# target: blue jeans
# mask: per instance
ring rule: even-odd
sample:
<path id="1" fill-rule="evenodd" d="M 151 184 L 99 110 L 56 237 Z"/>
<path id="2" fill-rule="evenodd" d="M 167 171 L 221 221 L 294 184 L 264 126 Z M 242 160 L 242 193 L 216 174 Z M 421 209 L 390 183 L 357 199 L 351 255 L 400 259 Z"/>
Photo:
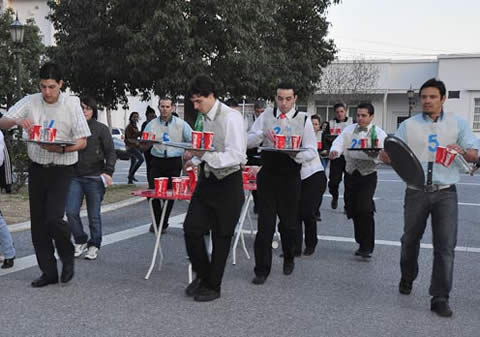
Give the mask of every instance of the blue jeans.
<path id="1" fill-rule="evenodd" d="M 15 249 L 13 245 L 13 241 L 10 233 L 7 227 L 7 225 L 0 211 L 0 252 L 2 252 L 5 257 L 5 258 L 10 259 L 14 257 L 15 257 L 16 253 Z"/>
<path id="2" fill-rule="evenodd" d="M 127 151 L 130 155 L 130 161 L 131 161 L 130 165 L 128 179 L 133 178 L 136 172 L 140 167 L 144 161 L 144 159 L 141 151 L 135 148 L 128 148 Z"/>
<path id="3" fill-rule="evenodd" d="M 72 233 L 76 244 L 83 244 L 88 242 L 88 246 L 93 246 L 100 248 L 102 237 L 102 225 L 100 212 L 101 208 L 101 204 L 105 192 L 105 188 L 101 179 L 97 179 L 81 177 L 74 177 L 72 180 L 67 197 L 66 208 L 66 212 L 68 220 L 71 226 Z M 83 231 L 83 227 L 80 215 L 80 209 L 85 195 L 86 201 L 89 224 L 90 234 L 90 238 L 88 241 L 88 235 Z"/>
<path id="4" fill-rule="evenodd" d="M 452 287 L 453 277 L 454 251 L 457 240 L 457 228 L 458 206 L 456 189 L 454 185 L 450 188 L 430 193 L 407 188 L 405 196 L 404 217 L 404 233 L 401 239 L 401 277 L 408 282 L 413 282 L 418 274 L 418 259 L 420 247 L 420 241 L 426 228 L 427 218 L 431 215 L 433 247 L 433 267 L 429 292 L 431 296 L 444 297 L 448 298 Z"/>

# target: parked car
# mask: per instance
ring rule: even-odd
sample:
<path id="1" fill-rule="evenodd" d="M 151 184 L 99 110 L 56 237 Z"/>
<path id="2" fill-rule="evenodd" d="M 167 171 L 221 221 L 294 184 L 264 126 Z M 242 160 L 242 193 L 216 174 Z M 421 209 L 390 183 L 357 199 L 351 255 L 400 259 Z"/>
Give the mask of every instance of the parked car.
<path id="1" fill-rule="evenodd" d="M 123 140 L 124 138 L 124 129 L 122 128 L 112 128 L 112 138 L 117 139 Z"/>
<path id="2" fill-rule="evenodd" d="M 114 147 L 116 154 L 118 160 L 130 160 L 130 154 L 127 152 L 125 143 L 124 143 L 123 139 L 120 139 L 112 136 Z"/>

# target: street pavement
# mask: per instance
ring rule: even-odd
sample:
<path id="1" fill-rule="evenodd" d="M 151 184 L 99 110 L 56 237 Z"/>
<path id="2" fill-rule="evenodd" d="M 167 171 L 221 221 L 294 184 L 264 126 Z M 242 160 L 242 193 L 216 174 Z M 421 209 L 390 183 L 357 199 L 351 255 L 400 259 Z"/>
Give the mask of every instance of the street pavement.
<path id="1" fill-rule="evenodd" d="M 453 287 L 450 300 L 454 313 L 453 319 L 440 318 L 430 312 L 430 297 L 428 293 L 432 264 L 431 231 L 427 225 L 419 260 L 420 272 L 411 295 L 407 296 L 398 294 L 399 270 L 399 240 L 402 234 L 404 185 L 390 168 L 382 167 L 379 171 L 379 180 L 376 195 L 376 247 L 372 259 L 367 261 L 353 255 L 355 248 L 352 224 L 344 217 L 342 199 L 337 210 L 330 209 L 331 197 L 326 192 L 321 209 L 322 221 L 318 223 L 320 241 L 314 256 L 297 258 L 294 274 L 283 276 L 280 249 L 274 250 L 272 273 L 263 286 L 253 286 L 253 238 L 248 231 L 245 235 L 251 259 L 247 259 L 239 244 L 237 251 L 237 265 L 232 265 L 230 255 L 224 278 L 221 298 L 211 303 L 197 303 L 183 294 L 188 281 L 188 265 L 181 227 L 188 202 L 175 202 L 168 232 L 161 239 L 165 257 L 161 271 L 155 268 L 149 280 L 144 279 L 153 253 L 154 235 L 147 231 L 151 222 L 146 201 L 103 214 L 104 244 L 96 261 L 76 259 L 76 273 L 72 282 L 66 285 L 53 285 L 39 289 L 30 288 L 30 283 L 39 273 L 28 231 L 13 234 L 18 257 L 13 271 L 0 271 L 0 296 L 3 309 L 0 318 L 0 336 L 359 336 L 433 336 L 437 337 L 466 336 L 478 337 L 480 329 L 480 293 L 478 289 L 480 248 L 479 213 L 480 178 L 465 175 L 457 186 L 459 193 L 459 228 Z M 119 162 L 114 182 L 125 183 L 128 162 Z M 144 179 L 144 165 L 136 177 Z"/>

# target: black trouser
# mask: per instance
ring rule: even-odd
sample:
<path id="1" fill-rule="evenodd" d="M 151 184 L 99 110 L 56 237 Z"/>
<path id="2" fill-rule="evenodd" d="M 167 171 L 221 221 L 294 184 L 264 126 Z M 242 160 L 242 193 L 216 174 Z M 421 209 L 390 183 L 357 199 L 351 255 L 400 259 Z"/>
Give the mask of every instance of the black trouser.
<path id="1" fill-rule="evenodd" d="M 163 177 L 168 177 L 168 188 L 170 189 L 172 186 L 172 177 L 177 177 L 181 174 L 182 166 L 182 157 L 166 158 L 161 158 L 152 156 L 151 165 L 151 172 L 149 180 L 149 188 L 154 189 L 154 178 Z M 161 203 L 159 199 L 155 199 L 153 202 L 153 208 L 157 225 L 160 226 L 162 207 Z M 172 199 L 167 202 L 167 207 L 162 228 L 168 228 L 168 221 L 174 202 Z"/>
<path id="2" fill-rule="evenodd" d="M 361 251 L 369 252 L 373 252 L 374 248 L 375 226 L 374 218 L 375 206 L 373 199 L 375 193 L 377 182 L 377 175 L 376 171 L 363 177 L 356 169 L 352 174 L 345 173 L 345 191 L 344 198 L 347 217 L 353 219 L 355 239 L 358 244 Z"/>
<path id="3" fill-rule="evenodd" d="M 298 207 L 300 196 L 301 181 L 299 171 L 295 171 L 281 174 L 271 171 L 266 171 L 262 169 L 257 176 L 258 206 L 258 231 L 256 236 L 254 245 L 255 259 L 255 274 L 259 276 L 268 276 L 270 272 L 272 263 L 272 242 L 275 231 L 277 214 L 280 220 L 279 227 L 282 243 L 282 248 L 285 260 L 293 261 L 294 257 L 295 241 Z"/>
<path id="4" fill-rule="evenodd" d="M 149 147 L 148 149 L 144 151 L 145 162 L 146 164 L 147 182 L 150 182 L 152 178 L 151 177 L 151 161 L 153 157 L 150 151 L 151 151 L 152 147 Z"/>
<path id="5" fill-rule="evenodd" d="M 325 192 L 327 180 L 324 171 L 320 171 L 315 173 L 301 182 L 301 195 L 298 214 L 295 244 L 295 253 L 301 253 L 302 249 L 303 235 L 303 223 L 305 227 L 305 243 L 306 247 L 315 248 L 318 242 L 317 233 L 317 228 L 316 213 L 321 205 L 324 192 Z"/>
<path id="6" fill-rule="evenodd" d="M 31 163 L 29 170 L 29 182 L 28 186 L 29 196 L 32 241 L 34 246 L 38 264 L 42 272 L 49 278 L 57 278 L 58 276 L 56 259 L 54 255 L 55 247 L 63 264 L 68 263 L 73 263 L 74 255 L 74 249 L 71 239 L 71 229 L 69 224 L 63 220 L 67 196 L 73 173 L 73 166 L 62 166 L 44 167 L 35 163 Z"/>
<path id="7" fill-rule="evenodd" d="M 342 176 L 345 172 L 345 168 L 346 164 L 344 156 L 343 155 L 338 158 L 330 161 L 330 166 L 329 177 L 328 188 L 330 193 L 334 199 L 338 199 L 339 193 L 339 185 L 342 180 Z"/>
<path id="8" fill-rule="evenodd" d="M 205 178 L 202 173 L 192 197 L 184 223 L 184 233 L 187 252 L 194 270 L 201 281 L 203 287 L 220 291 L 222 279 L 231 244 L 232 237 L 239 218 L 244 201 L 243 185 L 241 171 L 239 170 L 220 180 L 216 179 L 211 173 L 209 178 Z M 204 235 L 208 230 L 212 230 L 212 239 L 213 247 L 211 259 L 209 259 Z"/>

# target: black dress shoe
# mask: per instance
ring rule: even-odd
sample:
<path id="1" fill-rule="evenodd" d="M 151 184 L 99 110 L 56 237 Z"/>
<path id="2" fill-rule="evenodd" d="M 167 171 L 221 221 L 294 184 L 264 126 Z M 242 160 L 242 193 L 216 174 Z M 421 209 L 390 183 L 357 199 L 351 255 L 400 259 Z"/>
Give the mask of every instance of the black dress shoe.
<path id="1" fill-rule="evenodd" d="M 301 257 L 302 253 L 301 251 L 295 251 L 294 253 L 294 257 Z"/>
<path id="2" fill-rule="evenodd" d="M 56 277 L 50 278 L 43 274 L 43 275 L 33 281 L 32 280 L 31 286 L 35 288 L 38 288 L 46 286 L 52 284 L 57 284 L 58 282 L 58 276 Z"/>
<path id="3" fill-rule="evenodd" d="M 338 205 L 338 198 L 333 198 L 331 202 L 331 208 L 333 209 L 337 209 Z"/>
<path id="4" fill-rule="evenodd" d="M 438 315 L 442 317 L 450 317 L 454 314 L 450 307 L 448 301 L 448 299 L 444 298 L 433 297 L 431 301 L 431 311 L 435 312 Z"/>
<path id="5" fill-rule="evenodd" d="M 198 302 L 207 302 L 212 301 L 220 297 L 220 292 L 215 290 L 203 287 L 199 287 L 201 288 L 196 292 L 198 293 L 194 296 L 194 300 Z"/>
<path id="6" fill-rule="evenodd" d="M 133 180 L 134 182 L 138 182 L 138 181 L 133 175 L 131 178 L 131 180 Z"/>
<path id="7" fill-rule="evenodd" d="M 359 249 L 355 251 L 355 256 L 359 256 L 363 258 L 371 258 L 371 252 L 369 251 L 364 251 Z"/>
<path id="8" fill-rule="evenodd" d="M 256 285 L 260 285 L 264 284 L 267 278 L 266 276 L 256 275 L 252 281 L 252 283 Z"/>
<path id="9" fill-rule="evenodd" d="M 151 233 L 155 233 L 154 227 L 152 223 L 149 228 L 149 232 Z"/>
<path id="10" fill-rule="evenodd" d="M 286 275 L 291 275 L 294 269 L 294 262 L 293 260 L 291 261 L 284 261 L 283 268 L 283 273 Z"/>
<path id="11" fill-rule="evenodd" d="M 315 247 L 306 247 L 304 250 L 303 255 L 308 256 L 312 255 L 315 251 Z"/>
<path id="12" fill-rule="evenodd" d="M 399 291 L 401 294 L 408 295 L 411 293 L 412 289 L 412 282 L 409 282 L 403 279 L 401 279 L 399 285 Z"/>
<path id="13" fill-rule="evenodd" d="M 66 283 L 70 281 L 73 278 L 74 274 L 74 267 L 73 260 L 72 262 L 66 263 L 63 264 L 62 273 L 60 279 L 62 283 Z"/>
<path id="14" fill-rule="evenodd" d="M 192 297 L 196 295 L 200 287 L 201 281 L 201 279 L 197 277 L 186 287 L 185 292 L 187 296 Z"/>
<path id="15" fill-rule="evenodd" d="M 4 259 L 3 265 L 1 267 L 2 269 L 6 269 L 10 268 L 14 266 L 14 261 L 15 257 L 8 259 Z"/>

